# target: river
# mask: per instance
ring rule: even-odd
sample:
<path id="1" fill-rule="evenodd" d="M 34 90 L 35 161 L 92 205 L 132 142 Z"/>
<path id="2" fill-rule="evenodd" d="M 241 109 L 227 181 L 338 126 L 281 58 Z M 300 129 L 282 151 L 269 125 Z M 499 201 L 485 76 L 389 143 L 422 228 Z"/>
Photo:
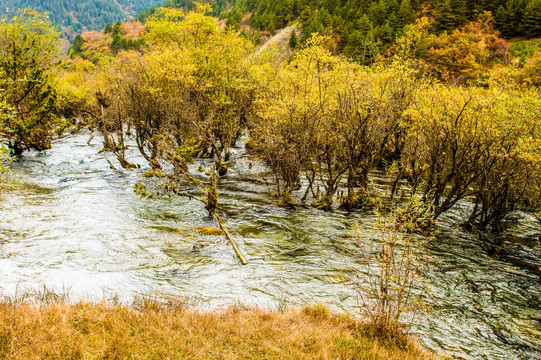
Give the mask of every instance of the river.
<path id="1" fill-rule="evenodd" d="M 359 299 L 352 280 L 366 275 L 366 268 L 356 244 L 348 234 L 354 224 L 366 229 L 377 219 L 372 209 L 348 213 L 341 211 L 326 212 L 300 206 L 295 210 L 275 206 L 268 194 L 268 188 L 261 175 L 265 170 L 264 165 L 247 157 L 242 147 L 233 150 L 234 162 L 220 188 L 221 215 L 250 263 L 242 267 L 228 243 L 219 237 L 200 236 L 192 230 L 199 226 L 218 226 L 209 219 L 200 203 L 186 198 L 162 197 L 141 200 L 133 191 L 133 185 L 141 180 L 143 169 L 128 171 L 112 169 L 102 152 L 100 140 L 96 137 L 88 146 L 89 133 L 84 131 L 55 141 L 47 153 L 28 152 L 12 164 L 12 173 L 22 184 L 0 200 L 0 293 L 9 296 L 47 289 L 59 293 L 69 293 L 72 299 L 98 300 L 116 297 L 127 302 L 139 295 L 151 295 L 184 297 L 198 307 L 211 309 L 240 304 L 274 309 L 325 301 L 332 309 L 358 312 Z M 428 245 L 429 264 L 423 276 L 428 289 L 424 297 L 428 310 L 414 330 L 419 340 L 428 349 L 466 359 L 541 359 L 541 286 L 528 263 L 539 262 L 539 223 L 525 214 L 515 214 L 508 219 L 505 232 L 498 239 L 466 233 L 456 225 L 464 215 L 459 206 L 438 221 L 438 236 Z M 131 161 L 144 165 L 134 150 L 128 156 Z M 193 245 L 202 240 L 210 244 L 202 247 Z"/>

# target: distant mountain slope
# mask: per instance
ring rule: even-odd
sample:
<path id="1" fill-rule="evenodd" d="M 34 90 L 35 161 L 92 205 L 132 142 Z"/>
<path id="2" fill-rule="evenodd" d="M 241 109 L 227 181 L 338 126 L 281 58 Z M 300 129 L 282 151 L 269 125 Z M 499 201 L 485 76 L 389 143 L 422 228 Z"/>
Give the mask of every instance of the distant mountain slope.
<path id="1" fill-rule="evenodd" d="M 181 8 L 187 11 L 194 10 L 196 2 L 203 3 L 209 3 L 212 7 L 212 15 L 217 17 L 224 12 L 233 8 L 238 1 L 245 1 L 243 0 L 161 0 L 158 5 L 165 7 Z M 138 20 L 144 22 L 146 18 L 155 13 L 157 7 L 149 7 L 145 10 L 140 12 L 136 18 Z"/>
<path id="2" fill-rule="evenodd" d="M 415 21 L 419 16 L 426 16 L 433 19 L 432 33 L 450 32 L 478 18 L 484 11 L 492 12 L 496 28 L 505 38 L 520 37 L 541 37 L 541 0 L 369 0 L 238 0 L 232 10 L 221 14 L 231 26 L 238 27 L 243 14 L 251 13 L 249 25 L 253 28 L 273 32 L 297 20 L 301 22 L 304 40 L 314 32 L 335 34 L 338 39 L 338 51 L 353 55 L 358 48 L 363 48 L 365 43 L 374 43 L 381 47 L 393 42 L 396 37 L 400 35 L 404 26 Z"/>
<path id="3" fill-rule="evenodd" d="M 336 41 L 336 50 L 353 58 L 364 57 L 368 48 L 370 53 L 384 50 L 401 34 L 404 27 L 422 16 L 432 19 L 431 32 L 435 34 L 452 31 L 474 21 L 487 10 L 492 13 L 495 28 L 506 38 L 521 37 L 530 38 L 541 37 L 541 0 L 200 0 L 209 3 L 213 6 L 213 15 L 227 20 L 226 25 L 241 29 L 241 21 L 248 15 L 248 24 L 253 30 L 265 31 L 271 34 L 295 22 L 299 23 L 302 29 L 301 42 L 310 37 L 312 33 L 317 32 L 333 36 Z M 164 0 L 164 5 L 190 10 L 196 0 Z M 141 21 L 155 12 L 156 7 L 152 7 L 138 14 L 137 19 Z"/>
<path id="4" fill-rule="evenodd" d="M 3 12 L 8 7 L 10 11 L 19 9 L 30 8 L 40 12 L 48 12 L 51 21 L 56 25 L 69 37 L 76 33 L 80 33 L 85 30 L 96 30 L 103 29 L 107 23 L 113 24 L 118 21 L 131 18 L 139 12 L 147 8 L 158 4 L 161 0 L 0 0 L 0 8 Z"/>

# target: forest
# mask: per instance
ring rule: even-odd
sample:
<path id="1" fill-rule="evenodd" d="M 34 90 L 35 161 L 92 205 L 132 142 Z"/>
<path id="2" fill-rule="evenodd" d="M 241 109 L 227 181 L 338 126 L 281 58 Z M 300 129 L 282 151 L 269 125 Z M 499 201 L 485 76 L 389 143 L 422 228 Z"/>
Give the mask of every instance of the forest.
<path id="1" fill-rule="evenodd" d="M 272 52 L 256 54 L 254 44 L 231 28 L 223 30 L 215 18 L 204 15 L 210 8 L 198 12 L 164 9 L 144 23 L 118 23 L 93 37 L 100 39 L 91 43 L 79 37 L 71 52 L 72 60 L 68 60 L 55 72 L 59 83 L 50 98 L 38 99 L 48 107 L 38 116 L 43 123 L 39 128 L 28 112 L 15 111 L 16 123 L 4 122 L 3 133 L 14 153 L 33 148 L 40 150 L 48 147 L 54 126 L 51 119 L 73 119 L 97 128 L 104 137 L 104 149 L 113 153 L 123 168 L 134 167 L 125 156 L 127 128 L 152 170 L 147 174 L 161 180 L 164 189 L 186 196 L 184 186 L 189 185 L 197 189 L 210 214 L 215 213 L 220 176 L 226 175 L 231 149 L 244 133 L 250 133 L 247 144 L 254 156 L 263 157 L 273 172 L 273 194 L 283 206 L 308 201 L 314 206 L 328 211 L 335 205 L 346 209 L 361 208 L 371 197 L 369 174 L 378 169 L 385 169 L 394 180 L 389 193 L 394 198 L 405 191 L 414 197 L 418 196 L 433 215 L 433 220 L 463 199 L 472 199 L 474 206 L 465 226 L 496 227 L 506 215 L 518 209 L 535 212 L 539 210 L 540 191 L 539 144 L 539 58 L 532 57 L 520 67 L 510 51 L 509 44 L 499 36 L 490 13 L 483 13 L 476 20 L 449 34 L 427 35 L 435 19 L 421 18 L 404 29 L 404 35 L 393 44 L 393 55 L 367 67 L 329 50 L 330 36 L 314 35 L 282 65 L 273 60 Z M 189 165 L 197 158 L 211 158 L 216 164 L 196 173 Z M 22 104 L 14 98 L 5 100 L 7 104 Z M 107 58 L 95 47 L 100 42 Z M 35 89 L 36 96 L 44 96 L 43 89 Z M 42 131 L 36 142 L 37 127 Z"/>
<path id="2" fill-rule="evenodd" d="M 466 233 L 480 245 L 488 236 L 497 240 L 487 262 L 490 266 L 505 243 L 506 228 L 520 214 L 541 224 L 541 52 L 540 33 L 541 1 L 535 0 L 498 2 L 442 1 L 425 4 L 413 1 L 277 2 L 245 0 L 230 4 L 218 2 L 215 8 L 202 3 L 168 2 L 171 7 L 151 8 L 132 21 L 102 24 L 104 29 L 77 34 L 67 55 L 60 51 L 60 34 L 45 14 L 28 9 L 0 23 L 0 138 L 2 146 L 0 180 L 12 162 L 24 163 L 26 154 L 48 154 L 64 139 L 87 130 L 88 144 L 100 138 L 100 152 L 112 170 L 124 174 L 141 172 L 132 189 L 146 203 L 165 197 L 192 201 L 190 208 L 199 207 L 218 228 L 198 227 L 200 235 L 224 234 L 242 264 L 248 264 L 244 245 L 235 242 L 237 223 L 228 222 L 230 190 L 243 160 L 248 170 L 259 165 L 264 169 L 257 176 L 248 171 L 246 181 L 266 185 L 264 205 L 287 212 L 287 218 L 309 211 L 313 219 L 323 216 L 355 216 L 369 212 L 393 214 L 380 228 L 383 245 L 375 258 L 380 267 L 371 288 L 375 299 L 372 321 L 388 335 L 407 311 L 419 277 L 412 252 L 429 240 L 436 243 L 441 221 Z M 517 271 L 505 263 L 497 269 L 536 282 L 541 268 L 537 244 Z M 286 42 L 265 46 L 265 39 L 286 26 Z M 332 322 L 323 308 L 305 309 L 303 315 Z M 351 238 L 360 245 L 364 231 L 353 228 Z M 0 194 L 9 192 L 2 183 Z"/>
<path id="3" fill-rule="evenodd" d="M 17 10 L 30 9 L 41 12 L 47 13 L 50 20 L 71 42 L 75 34 L 82 33 L 83 31 L 103 29 L 108 24 L 112 24 L 118 21 L 122 21 L 133 18 L 133 16 L 150 6 L 157 5 L 159 1 L 153 0 L 142 0 L 130 1 L 122 0 L 118 1 L 104 0 L 51 0 L 47 1 L 25 0 L 2 0 L 0 3 L 0 8 L 6 11 L 9 16 L 16 15 Z"/>
<path id="4" fill-rule="evenodd" d="M 383 53 L 401 34 L 405 26 L 413 23 L 419 18 L 425 16 L 433 19 L 429 29 L 431 33 L 439 34 L 444 31 L 451 32 L 475 20 L 485 12 L 492 12 L 494 19 L 494 28 L 500 32 L 504 38 L 520 37 L 533 38 L 541 36 L 541 2 L 537 0 L 503 0 L 493 1 L 439 0 L 432 1 L 362 0 L 350 1 L 327 0 L 322 1 L 292 0 L 271 1 L 267 0 L 239 0 L 233 4 L 219 1 L 211 1 L 214 15 L 227 20 L 227 25 L 238 29 L 243 19 L 254 29 L 272 33 L 294 22 L 300 22 L 303 26 L 301 41 L 306 41 L 315 32 L 328 34 L 334 38 L 333 50 L 351 57 L 358 57 L 359 49 L 374 48 Z M 193 1 L 170 1 L 163 4 L 168 7 L 175 7 L 189 10 L 193 9 Z M 149 8 L 138 15 L 137 19 L 141 21 L 154 12 L 154 8 Z"/>
<path id="5" fill-rule="evenodd" d="M 243 13 L 251 12 L 250 25 L 255 28 L 271 31 L 284 27 L 288 22 L 298 19 L 303 23 L 303 38 L 308 38 L 312 32 L 332 31 L 337 37 L 337 46 L 339 51 L 358 46 L 358 44 L 366 41 L 374 43 L 381 47 L 391 43 L 406 25 L 413 23 L 420 16 L 433 16 L 435 20 L 431 27 L 434 32 L 446 31 L 450 32 L 474 20 L 484 12 L 489 11 L 494 15 L 495 26 L 506 38 L 515 36 L 536 37 L 541 36 L 541 3 L 535 0 L 517 1 L 488 1 L 442 0 L 424 2 L 416 0 L 410 1 L 339 1 L 327 0 L 319 2 L 303 1 L 287 1 L 248 0 L 237 2 L 231 12 L 222 14 L 234 26 L 238 26 Z"/>

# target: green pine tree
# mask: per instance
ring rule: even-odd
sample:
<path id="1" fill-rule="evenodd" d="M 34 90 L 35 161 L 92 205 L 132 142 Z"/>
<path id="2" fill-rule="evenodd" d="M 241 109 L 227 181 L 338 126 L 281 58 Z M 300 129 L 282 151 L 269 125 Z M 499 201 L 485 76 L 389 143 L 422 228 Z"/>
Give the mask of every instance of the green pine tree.
<path id="1" fill-rule="evenodd" d="M 82 46 L 84 43 L 84 38 L 79 34 L 77 35 L 76 35 L 74 39 L 73 44 L 70 49 L 69 52 L 70 57 L 73 58 L 76 56 L 81 54 L 82 52 Z"/>
<path id="2" fill-rule="evenodd" d="M 364 38 L 372 28 L 373 27 L 372 23 L 366 14 L 364 14 L 358 22 L 356 27 L 359 32 L 362 36 Z"/>
<path id="3" fill-rule="evenodd" d="M 411 4 L 410 0 L 402 0 L 400 6 L 396 15 L 397 19 L 397 23 L 400 29 L 401 28 L 415 21 L 416 15 L 416 14 Z"/>
<path id="4" fill-rule="evenodd" d="M 522 20 L 522 25 L 521 30 L 523 34 L 529 37 L 541 37 L 541 0 L 530 0 L 527 4 L 524 12 L 524 16 Z"/>
<path id="5" fill-rule="evenodd" d="M 453 26 L 456 28 L 462 26 L 468 22 L 468 8 L 466 0 L 451 0 L 450 3 L 451 8 L 453 17 Z"/>
<path id="6" fill-rule="evenodd" d="M 381 26 L 380 35 L 380 40 L 381 40 L 383 44 L 388 44 L 392 42 L 394 38 L 393 35 L 394 34 L 393 30 L 390 25 L 389 21 L 386 21 L 382 27 Z"/>
<path id="7" fill-rule="evenodd" d="M 289 47 L 293 49 L 295 49 L 297 47 L 298 43 L 297 35 L 295 30 L 293 30 L 290 37 L 289 42 Z"/>
<path id="8" fill-rule="evenodd" d="M 47 20 L 45 14 L 20 12 L 14 18 L 0 20 L 0 43 L 3 44 L 0 54 L 0 103 L 2 109 L 0 116 L 0 140 L 6 143 L 13 154 L 20 155 L 24 150 L 31 149 L 42 151 L 50 148 L 53 131 L 57 118 L 54 114 L 57 102 L 57 95 L 52 77 L 52 68 L 59 51 L 58 42 L 58 34 Z"/>
<path id="9" fill-rule="evenodd" d="M 448 31 L 453 29 L 455 22 L 451 7 L 449 1 L 443 1 L 440 6 L 436 10 L 437 12 L 435 16 L 435 20 L 436 22 L 435 26 L 437 31 Z"/>

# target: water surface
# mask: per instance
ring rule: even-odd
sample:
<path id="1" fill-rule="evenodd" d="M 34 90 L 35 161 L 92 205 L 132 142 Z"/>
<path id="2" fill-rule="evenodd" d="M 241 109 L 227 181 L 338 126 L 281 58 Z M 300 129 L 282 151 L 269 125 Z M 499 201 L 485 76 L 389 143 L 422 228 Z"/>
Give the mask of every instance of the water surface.
<path id="1" fill-rule="evenodd" d="M 358 311 L 359 300 L 352 280 L 366 276 L 366 267 L 356 244 L 347 234 L 355 223 L 367 231 L 377 218 L 371 210 L 348 213 L 339 211 L 325 212 L 306 207 L 290 210 L 273 205 L 264 179 L 265 167 L 257 161 L 247 158 L 242 147 L 235 149 L 229 175 L 222 182 L 220 192 L 223 218 L 249 260 L 249 265 L 241 266 L 230 245 L 221 238 L 197 235 L 193 230 L 197 226 L 218 226 L 209 219 L 200 203 L 185 198 L 165 197 L 141 200 L 133 191 L 133 185 L 142 178 L 144 163 L 133 150 L 129 155 L 130 160 L 141 165 L 142 169 L 127 171 L 111 169 L 97 138 L 88 146 L 89 133 L 82 132 L 56 141 L 47 153 L 28 152 L 12 165 L 12 172 L 25 186 L 6 195 L 0 204 L 0 292 L 9 295 L 46 288 L 58 292 L 69 292 L 73 298 L 99 299 L 115 296 L 127 301 L 140 294 L 186 296 L 200 307 L 213 308 L 242 304 L 271 308 L 300 305 L 312 302 L 325 302 L 337 310 Z M 458 206 L 438 223 L 439 235 L 429 245 L 430 264 L 423 278 L 430 289 L 424 298 L 430 309 L 416 331 L 420 340 L 428 348 L 467 359 L 541 359 L 541 288 L 531 263 L 539 262 L 539 226 L 535 219 L 518 213 L 508 220 L 507 231 L 498 239 L 466 233 L 456 226 L 465 213 Z M 376 185 L 386 180 L 380 177 L 374 177 Z M 202 241 L 210 245 L 201 247 L 193 244 Z"/>

